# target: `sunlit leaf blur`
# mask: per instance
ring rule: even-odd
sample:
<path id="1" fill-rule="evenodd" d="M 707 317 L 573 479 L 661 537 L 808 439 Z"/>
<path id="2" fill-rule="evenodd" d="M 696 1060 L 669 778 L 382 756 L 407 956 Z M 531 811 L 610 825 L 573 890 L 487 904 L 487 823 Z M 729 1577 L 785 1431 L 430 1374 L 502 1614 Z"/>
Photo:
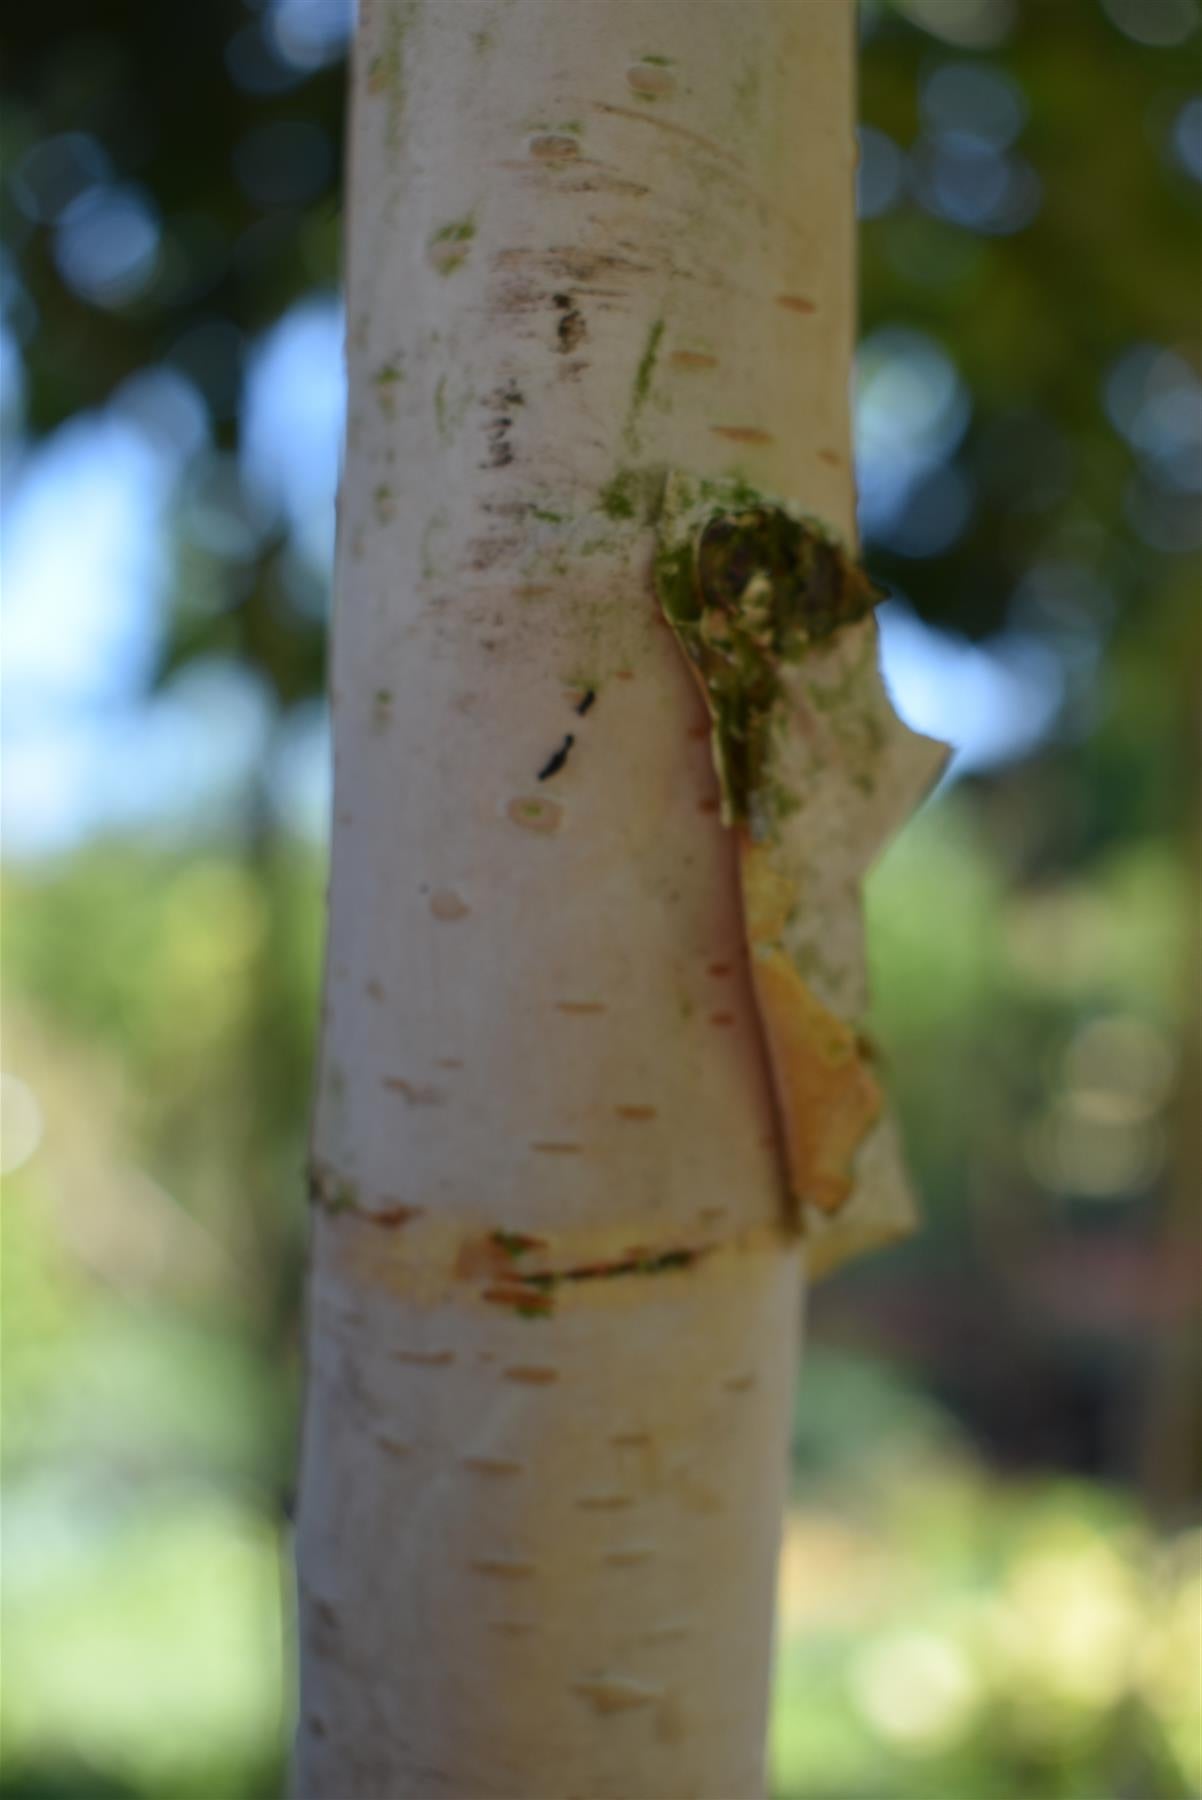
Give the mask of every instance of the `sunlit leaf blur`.
<path id="1" fill-rule="evenodd" d="M 1197 1313 L 1200 1080 L 1196 770 L 1202 407 L 1196 277 L 1202 162 L 1197 0 L 861 0 L 862 335 L 855 400 L 862 521 L 869 563 L 893 596 L 882 612 L 887 674 L 905 717 L 955 744 L 949 779 L 875 873 L 869 897 L 879 1037 L 928 1217 L 920 1240 L 833 1281 L 813 1302 L 784 1559 L 773 1751 L 777 1800 L 1184 1800 L 1202 1790 L 1202 1340 Z M 295 1447 L 305 1114 L 318 1003 L 327 741 L 322 684 L 340 421 L 339 187 L 348 0 L 59 0 L 6 18 L 0 352 L 3 407 L 5 936 L 3 1505 L 6 1602 L 0 1793 L 4 1800 L 262 1800 L 280 1793 L 290 1709 L 288 1525 Z"/>

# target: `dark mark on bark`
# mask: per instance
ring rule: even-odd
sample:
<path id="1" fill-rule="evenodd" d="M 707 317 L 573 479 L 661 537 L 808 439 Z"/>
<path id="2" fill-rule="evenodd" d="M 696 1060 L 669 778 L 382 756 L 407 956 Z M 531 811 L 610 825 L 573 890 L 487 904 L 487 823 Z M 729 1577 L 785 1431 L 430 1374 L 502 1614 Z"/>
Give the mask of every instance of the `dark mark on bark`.
<path id="1" fill-rule="evenodd" d="M 587 335 L 587 329 L 583 315 L 574 305 L 570 294 L 559 292 L 552 295 L 552 303 L 560 312 L 556 330 L 559 353 L 567 354 L 574 350 Z"/>
<path id="2" fill-rule="evenodd" d="M 517 385 L 512 380 L 499 387 L 487 397 L 485 404 L 491 415 L 486 430 L 488 445 L 488 460 L 482 467 L 498 468 L 507 466 L 514 461 L 514 453 L 508 438 L 513 424 L 512 410 L 524 404 L 524 397 Z"/>
<path id="3" fill-rule="evenodd" d="M 553 1309 L 553 1300 L 551 1294 L 534 1291 L 524 1285 L 503 1283 L 483 1289 L 482 1298 L 489 1303 L 512 1306 L 519 1317 L 529 1318 L 549 1316 Z"/>
<path id="4" fill-rule="evenodd" d="M 370 1222 L 382 1228 L 395 1228 L 403 1226 L 422 1213 L 422 1208 L 398 1203 L 377 1209 L 367 1215 Z"/>
<path id="5" fill-rule="evenodd" d="M 516 533 L 502 529 L 473 539 L 468 546 L 472 570 L 483 573 L 519 548 L 520 540 Z M 506 454 L 489 466 L 503 466 L 512 459 L 512 454 L 506 447 Z"/>
<path id="6" fill-rule="evenodd" d="M 536 270 L 553 280 L 569 283 L 578 290 L 602 278 L 629 281 L 634 277 L 653 273 L 656 265 L 611 251 L 584 250 L 559 246 L 545 250 L 517 248 L 502 252 L 493 260 L 498 269 Z"/>
<path id="7" fill-rule="evenodd" d="M 314 1161 L 309 1172 L 309 1194 L 312 1205 L 327 1215 L 350 1215 L 364 1223 L 383 1229 L 399 1229 L 422 1214 L 423 1208 L 404 1204 L 389 1196 L 384 1196 L 385 1204 L 372 1207 L 363 1203 L 356 1183 L 339 1175 L 326 1165 Z"/>
<path id="8" fill-rule="evenodd" d="M 513 500 L 501 501 L 486 501 L 480 502 L 480 511 L 493 517 L 519 522 L 538 510 L 533 502 Z"/>
<path id="9" fill-rule="evenodd" d="M 504 1281 L 484 1289 L 481 1297 L 491 1303 L 511 1306 L 523 1317 L 545 1317 L 551 1313 L 554 1291 L 563 1285 L 611 1279 L 627 1275 L 654 1275 L 690 1269 L 700 1262 L 713 1246 L 697 1248 L 674 1248 L 664 1251 L 633 1250 L 616 1259 L 552 1271 L 527 1272 L 514 1268 L 507 1272 Z"/>
<path id="10" fill-rule="evenodd" d="M 516 1258 L 533 1250 L 546 1248 L 546 1240 L 532 1235 L 499 1229 L 490 1234 L 490 1242 L 507 1257 Z"/>
<path id="11" fill-rule="evenodd" d="M 506 434 L 513 421 L 508 416 L 499 416 L 489 430 L 489 453 L 488 466 L 496 468 L 506 466 L 513 462 L 513 451 L 506 439 Z"/>
<path id="12" fill-rule="evenodd" d="M 574 709 L 579 716 L 585 716 L 597 700 L 595 690 L 589 688 Z"/>
<path id="13" fill-rule="evenodd" d="M 308 1173 L 309 1197 L 311 1204 L 327 1213 L 335 1214 L 360 1210 L 357 1185 L 320 1162 L 314 1161 L 310 1166 Z"/>
<path id="14" fill-rule="evenodd" d="M 558 750 L 553 753 L 539 772 L 536 778 L 541 782 L 547 780 L 559 772 L 565 765 L 575 740 L 573 734 L 566 734 L 562 744 Z"/>

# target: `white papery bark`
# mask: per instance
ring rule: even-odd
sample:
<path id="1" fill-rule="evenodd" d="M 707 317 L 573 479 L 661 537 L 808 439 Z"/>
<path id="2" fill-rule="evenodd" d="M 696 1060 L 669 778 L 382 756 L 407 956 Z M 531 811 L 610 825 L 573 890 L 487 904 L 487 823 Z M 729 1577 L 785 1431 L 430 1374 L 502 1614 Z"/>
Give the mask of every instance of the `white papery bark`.
<path id="1" fill-rule="evenodd" d="M 302 1694 L 295 1791 L 320 1799 L 751 1800 L 762 1791 L 773 1591 L 802 1285 L 744 948 L 733 845 L 720 823 L 705 715 L 651 588 L 656 470 L 745 478 L 852 532 L 847 398 L 853 333 L 851 0 L 360 0 L 348 206 L 350 411 L 333 652 L 336 788 L 327 998 L 315 1132 L 315 1200 L 299 1546 Z"/>

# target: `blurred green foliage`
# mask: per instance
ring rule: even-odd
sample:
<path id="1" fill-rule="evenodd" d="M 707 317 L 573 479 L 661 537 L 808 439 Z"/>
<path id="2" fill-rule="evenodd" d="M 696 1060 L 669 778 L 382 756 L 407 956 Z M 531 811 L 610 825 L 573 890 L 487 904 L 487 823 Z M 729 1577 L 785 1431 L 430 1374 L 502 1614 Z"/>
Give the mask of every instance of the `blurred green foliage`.
<path id="1" fill-rule="evenodd" d="M 928 810 L 885 859 L 870 888 L 881 1037 L 892 1066 L 931 1219 L 922 1240 L 818 1294 L 795 1442 L 795 1498 L 782 1574 L 782 1653 L 774 1741 L 780 1800 L 1008 1797 L 1096 1800 L 1128 1771 L 1142 1800 L 1185 1798 L 1202 1776 L 1196 1682 L 1202 1542 L 1185 1530 L 1192 1481 L 1172 1493 L 1173 1531 L 1159 1536 L 1139 1493 L 1144 1454 L 1126 1391 L 1175 1298 L 1161 1261 L 1140 1281 L 1169 1150 L 1184 893 L 1180 865 L 1166 849 L 1127 850 L 1089 880 L 1015 891 L 965 797 Z M 1 1793 L 211 1800 L 274 1793 L 286 1705 L 287 1582 L 278 1520 L 291 1486 L 296 1349 L 293 1276 L 301 1223 L 303 1080 L 312 1034 L 320 888 L 317 858 L 292 847 L 272 882 L 229 851 L 184 855 L 122 845 L 8 876 L 9 1021 L 26 1109 L 11 1113 L 27 1140 L 6 1194 L 3 1424 L 7 1609 Z M 293 1093 L 287 1117 L 259 1107 L 247 1039 L 285 1058 Z M 271 1033 L 247 1012 L 270 954 L 277 1009 Z M 1075 1120 L 1079 1135 L 1045 1144 L 1050 1119 Z M 1096 1160 L 1098 1129 L 1127 1143 Z M 1109 1191 L 1113 1167 L 1136 1171 L 1128 1190 Z"/>
<path id="2" fill-rule="evenodd" d="M 929 1221 L 922 1238 L 835 1281 L 815 1296 L 795 1447 L 795 1497 L 782 1572 L 781 1662 L 773 1740 L 779 1800 L 1175 1800 L 1202 1790 L 1199 1346 L 1191 1311 L 1199 1172 L 1193 796 L 1186 751 L 1197 726 L 1197 322 L 1193 280 L 1202 150 L 1189 135 L 1194 0 L 877 0 L 862 9 L 865 525 L 872 565 L 930 621 L 972 640 L 1019 631 L 1055 660 L 1065 695 L 1055 731 L 1035 755 L 944 794 L 886 856 L 869 889 L 877 1021 Z M 6 1579 L 0 1795 L 10 1800 L 254 1800 L 279 1793 L 289 1704 L 286 1522 L 293 1472 L 305 1113 L 317 1010 L 322 867 L 271 812 L 266 770 L 234 832 L 199 825 L 176 847 L 125 839 L 7 870 L 2 1461 Z M 227 514 L 243 534 L 178 541 L 156 679 L 216 652 L 256 671 L 282 719 L 318 691 L 324 625 L 283 518 L 261 518 L 238 465 L 244 369 L 258 336 L 306 294 L 335 287 L 343 72 L 336 5 L 62 0 L 6 19 L 5 308 L 26 360 L 29 433 L 46 434 L 148 367 L 181 371 L 202 397 L 211 435 L 177 502 Z M 82 258 L 80 234 L 125 220 L 127 263 Z M 907 408 L 924 429 L 895 444 L 889 420 Z"/>
<path id="3" fill-rule="evenodd" d="M 1123 1792 L 1159 1800 L 1190 1800 L 1202 1778 L 1196 1670 L 1199 1609 L 1202 1605 L 1202 1547 L 1197 1536 L 1158 1544 L 1129 1500 L 1081 1482 L 996 1483 L 942 1425 L 935 1450 L 930 1418 L 916 1418 L 914 1436 L 902 1422 L 914 1414 L 914 1394 L 872 1365 L 853 1372 L 862 1402 L 872 1388 L 884 1428 L 844 1481 L 826 1481 L 820 1503 L 807 1496 L 787 1525 L 781 1576 L 781 1649 L 772 1741 L 777 1800 L 1011 1800 L 1103 1800 Z M 849 1370 L 818 1352 L 810 1376 L 810 1406 L 848 1394 Z"/>

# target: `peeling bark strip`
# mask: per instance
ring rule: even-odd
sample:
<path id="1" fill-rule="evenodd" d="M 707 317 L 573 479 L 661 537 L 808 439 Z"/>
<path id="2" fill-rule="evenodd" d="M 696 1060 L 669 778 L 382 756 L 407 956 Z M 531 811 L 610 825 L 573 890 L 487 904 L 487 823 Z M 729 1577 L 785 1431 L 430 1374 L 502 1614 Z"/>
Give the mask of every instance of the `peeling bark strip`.
<path id="1" fill-rule="evenodd" d="M 713 762 L 721 786 L 723 822 L 736 836 L 751 973 L 780 1115 L 791 1190 L 801 1228 L 814 1238 L 809 1266 L 816 1273 L 910 1229 L 913 1209 L 892 1140 L 878 1141 L 871 1168 L 857 1188 L 857 1165 L 881 1119 L 883 1100 L 860 1023 L 824 1003 L 805 978 L 822 918 L 803 920 L 815 888 L 806 865 L 819 855 L 851 884 L 943 764 L 943 748 L 908 731 L 893 713 L 878 670 L 871 609 L 880 596 L 829 526 L 742 481 L 701 482 L 676 474 L 666 482 L 655 571 L 660 603 L 708 708 Z M 843 940 L 858 995 L 863 992 L 861 940 L 852 932 Z M 841 835 L 814 830 L 825 803 L 841 801 Z M 839 991 L 841 970 L 828 949 L 823 975 L 827 987 Z M 882 776 L 891 776 L 895 792 L 878 802 Z"/>
<path id="2" fill-rule="evenodd" d="M 785 1220 L 780 1146 L 808 1209 L 806 1259 L 889 1183 L 888 1132 L 855 1035 L 865 1005 L 856 886 L 869 854 L 917 786 L 916 763 L 872 695 L 872 627 L 854 565 L 847 394 L 853 327 L 853 7 L 844 0 L 362 0 L 357 12 L 347 210 L 349 422 L 332 646 L 335 795 L 324 1021 L 316 1102 L 306 1398 L 297 1531 L 301 1681 L 294 1800 L 758 1799 L 762 1794 L 775 1566 L 798 1347 L 804 1256 Z M 687 549 L 698 658 L 682 659 L 650 578 L 657 546 Z M 705 673 L 728 721 L 720 740 L 729 827 L 695 690 Z M 766 633 L 774 639 L 752 691 L 728 686 L 722 658 L 754 663 Z M 795 494 L 822 529 L 807 538 L 779 495 Z M 676 469 L 707 509 L 690 529 Z M 828 573 L 830 631 L 814 604 Z"/>

